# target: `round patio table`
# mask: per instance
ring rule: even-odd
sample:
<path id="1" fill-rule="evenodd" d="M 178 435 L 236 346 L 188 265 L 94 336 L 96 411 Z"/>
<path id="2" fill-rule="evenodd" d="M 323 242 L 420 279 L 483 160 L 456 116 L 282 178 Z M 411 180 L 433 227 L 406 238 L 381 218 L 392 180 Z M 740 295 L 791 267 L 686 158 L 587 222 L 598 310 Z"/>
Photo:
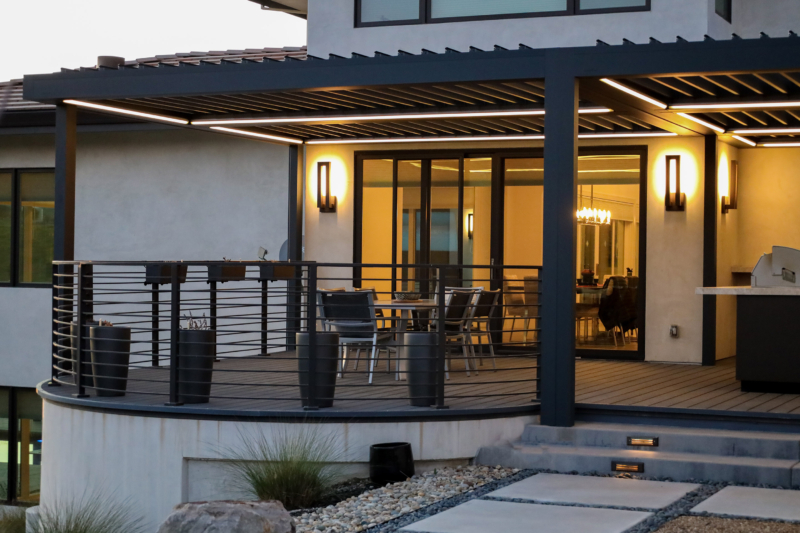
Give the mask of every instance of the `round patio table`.
<path id="1" fill-rule="evenodd" d="M 405 340 L 405 334 L 407 330 L 412 311 L 428 311 L 438 307 L 434 299 L 421 299 L 412 301 L 398 300 L 379 300 L 374 302 L 374 307 L 378 309 L 392 311 L 400 311 L 400 318 L 396 319 L 397 323 L 397 328 L 396 332 L 397 336 L 398 354 L 400 365 L 400 380 L 406 380 L 407 362 Z"/>

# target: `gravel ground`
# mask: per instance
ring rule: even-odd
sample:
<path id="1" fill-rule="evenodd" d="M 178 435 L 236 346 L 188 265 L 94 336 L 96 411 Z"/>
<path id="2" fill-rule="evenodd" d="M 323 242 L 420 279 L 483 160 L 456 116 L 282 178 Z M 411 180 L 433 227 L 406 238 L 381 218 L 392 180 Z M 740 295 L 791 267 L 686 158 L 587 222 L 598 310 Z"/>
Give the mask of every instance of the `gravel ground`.
<path id="1" fill-rule="evenodd" d="M 657 530 L 658 533 L 800 533 L 800 524 L 723 518 L 691 516 L 684 516 L 674 520 Z"/>
<path id="2" fill-rule="evenodd" d="M 467 467 L 446 468 L 416 476 L 405 482 L 392 484 L 365 492 L 359 496 L 351 497 L 334 505 L 301 514 L 295 517 L 298 533 L 322 532 L 327 533 L 340 533 L 361 532 L 397 518 L 431 506 L 436 503 L 474 490 L 494 481 L 512 476 L 520 471 L 515 469 L 474 466 Z"/>

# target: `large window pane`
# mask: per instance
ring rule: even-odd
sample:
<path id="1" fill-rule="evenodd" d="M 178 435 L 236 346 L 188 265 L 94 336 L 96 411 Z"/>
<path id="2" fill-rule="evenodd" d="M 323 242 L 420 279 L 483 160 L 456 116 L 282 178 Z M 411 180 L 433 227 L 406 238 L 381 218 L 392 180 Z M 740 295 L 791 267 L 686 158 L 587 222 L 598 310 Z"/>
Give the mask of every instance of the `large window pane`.
<path id="1" fill-rule="evenodd" d="M 422 170 L 422 161 L 398 161 L 398 179 L 397 196 L 398 208 L 397 212 L 399 233 L 396 237 L 398 241 L 397 252 L 397 264 L 415 264 L 421 262 L 422 190 L 421 186 Z M 420 291 L 421 284 L 419 278 L 423 273 L 416 272 L 414 268 L 403 268 L 399 274 L 398 289 L 406 291 Z"/>
<path id="2" fill-rule="evenodd" d="M 419 0 L 361 0 L 361 23 L 367 23 L 401 21 L 418 20 L 421 18 Z"/>
<path id="3" fill-rule="evenodd" d="M 489 265 L 491 260 L 491 195 L 492 161 L 490 157 L 465 159 L 464 192 L 464 199 L 463 261 L 463 265 Z M 473 286 L 478 286 L 488 287 L 490 272 L 487 268 L 486 269 L 466 270 L 464 276 L 466 280 L 473 280 Z"/>
<path id="4" fill-rule="evenodd" d="M 54 241 L 54 224 L 55 192 L 54 173 L 22 173 L 20 177 L 19 244 L 19 283 L 50 283 L 52 276 L 53 245 Z"/>
<path id="5" fill-rule="evenodd" d="M 13 211 L 12 202 L 12 174 L 8 173 L 0 173 L 0 282 L 7 283 L 11 281 L 11 247 L 12 225 L 12 215 Z"/>
<path id="6" fill-rule="evenodd" d="M 647 0 L 580 0 L 580 9 L 583 10 L 605 9 L 622 8 L 626 8 L 647 7 Z"/>
<path id="7" fill-rule="evenodd" d="M 393 175 L 393 162 L 390 158 L 378 160 L 367 160 L 363 163 L 362 230 L 362 262 L 366 264 L 393 264 L 392 251 Z M 380 293 L 382 298 L 388 298 L 392 290 L 391 283 L 392 275 L 391 268 L 364 268 L 362 271 L 363 287 L 374 287 Z"/>
<path id="8" fill-rule="evenodd" d="M 489 2 L 482 0 L 431 0 L 431 15 L 432 19 L 443 18 L 494 16 L 534 13 L 558 12 L 567 10 L 567 0 L 493 0 Z"/>

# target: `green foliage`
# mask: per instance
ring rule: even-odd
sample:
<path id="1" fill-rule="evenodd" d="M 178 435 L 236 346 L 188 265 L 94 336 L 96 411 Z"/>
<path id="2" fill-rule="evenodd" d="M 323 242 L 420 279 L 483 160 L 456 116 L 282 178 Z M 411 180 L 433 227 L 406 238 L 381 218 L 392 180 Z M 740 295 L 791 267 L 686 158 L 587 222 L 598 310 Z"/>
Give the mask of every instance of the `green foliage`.
<path id="1" fill-rule="evenodd" d="M 39 507 L 39 524 L 35 529 L 35 533 L 143 533 L 142 518 L 135 518 L 127 505 L 118 503 L 109 498 L 85 495 L 82 499 L 68 502 L 58 501 L 53 504 Z"/>
<path id="2" fill-rule="evenodd" d="M 14 508 L 3 511 L 0 511 L 0 533 L 25 533 L 26 529 L 25 508 Z"/>
<path id="3" fill-rule="evenodd" d="M 234 474 L 234 479 L 237 486 L 260 500 L 279 500 L 289 510 L 313 507 L 320 502 L 329 494 L 338 474 L 334 465 L 338 455 L 337 440 L 329 434 L 325 434 L 318 425 L 299 425 L 275 431 L 271 438 L 260 432 L 248 433 L 240 430 L 241 444 L 239 448 L 228 450 L 224 453 Z"/>

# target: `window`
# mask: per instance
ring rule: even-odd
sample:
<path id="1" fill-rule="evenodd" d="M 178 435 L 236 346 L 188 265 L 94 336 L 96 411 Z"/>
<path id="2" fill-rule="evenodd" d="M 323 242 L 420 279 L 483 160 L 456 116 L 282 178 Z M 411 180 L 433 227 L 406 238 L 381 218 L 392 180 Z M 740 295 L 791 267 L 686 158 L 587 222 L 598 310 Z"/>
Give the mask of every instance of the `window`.
<path id="1" fill-rule="evenodd" d="M 730 23 L 732 20 L 732 0 L 715 0 L 716 13 Z"/>
<path id="2" fill-rule="evenodd" d="M 55 190 L 55 178 L 52 170 L 24 170 L 0 170 L 0 284 L 18 286 L 45 286 L 51 282 L 54 238 Z"/>
<path id="3" fill-rule="evenodd" d="M 360 27 L 479 20 L 543 16 L 587 14 L 610 12 L 639 11 L 650 10 L 651 0 L 462 0 L 356 0 L 356 26 Z"/>

